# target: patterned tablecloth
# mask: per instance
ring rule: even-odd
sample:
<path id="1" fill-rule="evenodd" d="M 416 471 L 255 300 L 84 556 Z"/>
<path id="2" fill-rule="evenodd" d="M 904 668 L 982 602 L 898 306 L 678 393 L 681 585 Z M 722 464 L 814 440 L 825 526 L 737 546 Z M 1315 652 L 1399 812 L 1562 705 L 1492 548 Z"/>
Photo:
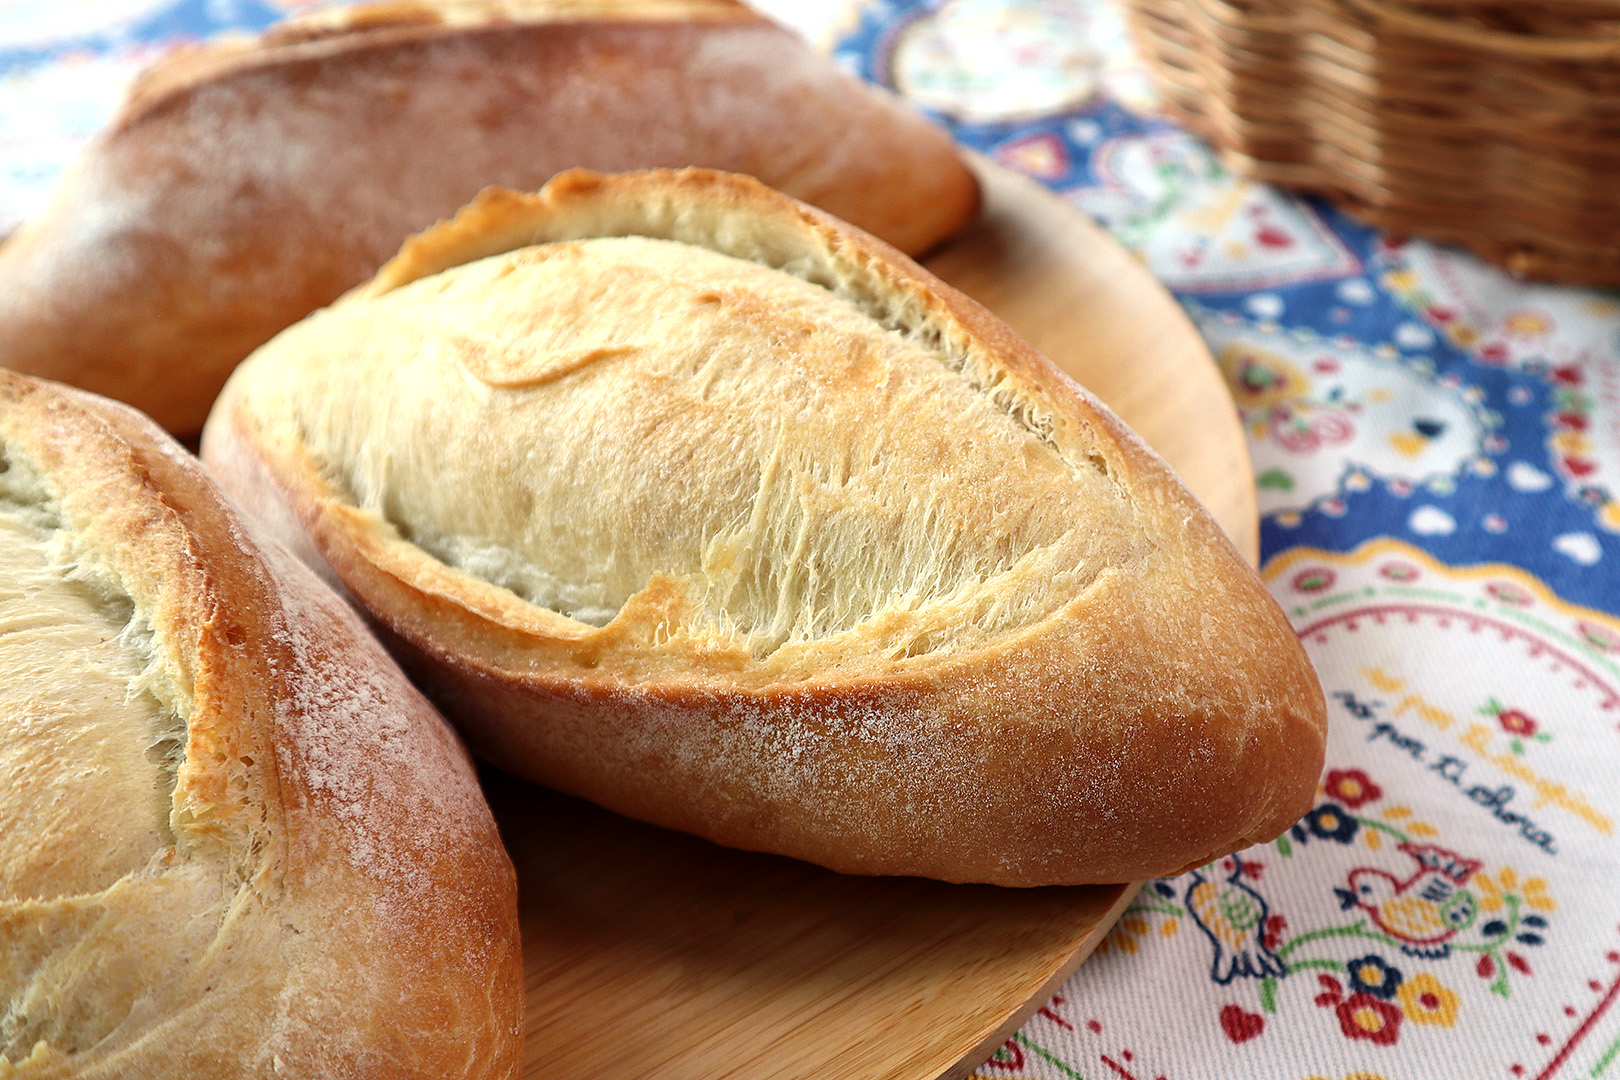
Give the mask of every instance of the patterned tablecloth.
<path id="1" fill-rule="evenodd" d="M 1150 883 L 1102 948 L 1039 1014 L 977 1070 L 980 1078 L 1281 1078 L 1289 1080 L 1620 1078 L 1620 622 L 1620 295 L 1515 282 L 1456 251 L 1372 232 L 1321 205 L 1234 177 L 1203 144 L 1162 118 L 1115 9 L 1105 0 L 892 0 L 864 5 L 771 3 L 863 77 L 892 87 L 949 124 L 961 141 L 1045 183 L 1135 251 L 1201 327 L 1231 388 L 1250 440 L 1261 507 L 1264 575 L 1305 641 L 1330 698 L 1330 755 L 1315 808 L 1282 839 L 1180 877 Z M 295 6 L 259 0 L 13 0 L 0 10 L 0 228 L 35 212 L 64 161 L 111 113 L 129 76 L 170 42 L 265 26 Z"/>

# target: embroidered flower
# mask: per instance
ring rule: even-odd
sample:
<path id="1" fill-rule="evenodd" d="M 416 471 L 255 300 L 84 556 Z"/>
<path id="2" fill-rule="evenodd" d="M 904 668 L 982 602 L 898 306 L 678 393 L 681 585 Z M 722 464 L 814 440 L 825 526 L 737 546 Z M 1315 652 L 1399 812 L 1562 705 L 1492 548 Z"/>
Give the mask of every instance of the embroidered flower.
<path id="1" fill-rule="evenodd" d="M 1427 972 L 1421 972 L 1398 986 L 1397 995 L 1402 1011 L 1407 1019 L 1414 1023 L 1450 1027 L 1454 1025 L 1459 1000 L 1457 995 Z"/>
<path id="2" fill-rule="evenodd" d="M 1605 653 L 1620 653 L 1620 635 L 1608 627 L 1586 622 L 1577 623 L 1577 629 L 1587 644 Z"/>
<path id="3" fill-rule="evenodd" d="M 1393 561 L 1383 565 L 1380 569 L 1380 575 L 1385 578 L 1400 583 L 1410 582 L 1417 579 L 1420 575 L 1420 571 L 1409 563 L 1398 561 Z"/>
<path id="4" fill-rule="evenodd" d="M 1493 696 L 1480 711 L 1483 715 L 1494 716 L 1502 730 L 1510 736 L 1510 748 L 1515 755 L 1523 755 L 1528 741 L 1545 743 L 1551 741 L 1553 735 L 1541 731 L 1539 722 L 1523 710 L 1505 707 Z"/>
<path id="5" fill-rule="evenodd" d="M 1295 575 L 1291 582 L 1292 586 L 1298 591 L 1312 593 L 1321 592 L 1331 587 L 1336 582 L 1336 576 L 1331 569 L 1319 567 L 1309 567 Z"/>
<path id="6" fill-rule="evenodd" d="M 1263 925 L 1261 944 L 1266 950 L 1275 950 L 1280 944 L 1287 925 L 1286 919 L 1281 913 L 1268 916 Z"/>
<path id="7" fill-rule="evenodd" d="M 1402 1014 L 1400 1009 L 1388 1002 L 1368 994 L 1358 993 L 1351 996 L 1338 1005 L 1335 1010 L 1343 1033 L 1349 1038 L 1369 1040 L 1377 1045 L 1392 1045 L 1397 1041 Z"/>
<path id="8" fill-rule="evenodd" d="M 1541 912 L 1550 912 L 1556 909 L 1556 902 L 1547 892 L 1548 885 L 1544 878 L 1536 877 L 1525 880 L 1521 883 L 1515 870 L 1505 866 L 1497 875 L 1477 874 L 1472 881 L 1478 888 L 1478 899 L 1481 910 L 1488 912 L 1500 911 L 1504 906 L 1506 896 L 1518 896 L 1526 906 Z M 1525 919 L 1533 926 L 1543 926 L 1546 921 L 1539 919 Z"/>
<path id="9" fill-rule="evenodd" d="M 1176 890 L 1170 880 L 1159 879 L 1146 886 L 1105 938 L 1097 945 L 1096 952 L 1101 955 L 1115 950 L 1128 954 L 1136 954 L 1144 940 L 1153 936 L 1152 916 L 1164 917 L 1157 930 L 1158 936 L 1169 937 L 1178 932 L 1184 910 L 1176 898 Z"/>
<path id="10" fill-rule="evenodd" d="M 991 1068 L 1010 1071 L 1021 1070 L 1025 1064 L 1025 1058 L 1021 1049 L 1013 1039 L 1009 1039 L 984 1063 L 983 1068 Z M 981 1078 L 986 1075 L 982 1072 L 974 1072 L 974 1077 Z"/>
<path id="11" fill-rule="evenodd" d="M 1150 928 L 1147 919 L 1136 915 L 1127 915 L 1118 922 L 1103 943 L 1114 947 L 1127 954 L 1135 954 L 1140 947 L 1140 938 L 1147 936 Z"/>
<path id="12" fill-rule="evenodd" d="M 1488 874 L 1478 874 L 1473 881 L 1478 888 L 1479 894 L 1479 903 L 1481 910 L 1488 912 L 1500 911 L 1504 905 L 1503 894 L 1505 890 Z"/>
<path id="13" fill-rule="evenodd" d="M 1275 354 L 1235 342 L 1222 350 L 1219 360 L 1227 381 L 1241 408 L 1257 412 L 1279 408 L 1286 415 L 1291 403 L 1303 398 L 1310 388 L 1311 380 L 1303 370 Z"/>
<path id="14" fill-rule="evenodd" d="M 1475 327 L 1461 323 L 1456 323 L 1446 328 L 1446 334 L 1457 347 L 1466 350 L 1475 345 L 1480 339 L 1480 333 Z"/>
<path id="15" fill-rule="evenodd" d="M 1368 955 L 1359 959 L 1350 961 L 1347 965 L 1350 987 L 1353 993 L 1366 993 L 1382 999 L 1394 997 L 1403 980 L 1403 974 L 1397 969 L 1392 967 L 1377 955 Z"/>
<path id="16" fill-rule="evenodd" d="M 1333 840 L 1342 844 L 1347 844 L 1354 838 L 1360 824 L 1340 806 L 1331 802 L 1323 804 L 1306 814 L 1302 821 L 1311 834 L 1319 838 Z"/>
<path id="17" fill-rule="evenodd" d="M 1530 737 L 1536 735 L 1538 728 L 1537 722 L 1527 714 L 1520 710 L 1514 709 L 1505 709 L 1497 713 L 1497 720 L 1503 730 L 1513 735 L 1524 737 Z"/>
<path id="18" fill-rule="evenodd" d="M 1522 608 L 1531 606 L 1535 597 L 1527 590 L 1513 583 L 1497 581 L 1489 583 L 1486 587 L 1487 593 L 1498 602 Z"/>
<path id="19" fill-rule="evenodd" d="M 1383 791 L 1360 769 L 1333 770 L 1328 773 L 1324 785 L 1325 793 L 1350 809 L 1356 809 L 1381 797 Z"/>

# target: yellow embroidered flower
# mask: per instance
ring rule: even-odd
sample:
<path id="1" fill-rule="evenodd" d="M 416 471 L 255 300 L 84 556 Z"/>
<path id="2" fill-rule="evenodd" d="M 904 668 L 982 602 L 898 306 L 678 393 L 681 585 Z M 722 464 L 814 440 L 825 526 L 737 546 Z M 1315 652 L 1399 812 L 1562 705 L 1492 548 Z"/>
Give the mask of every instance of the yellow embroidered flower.
<path id="1" fill-rule="evenodd" d="M 1240 343 L 1233 343 L 1223 349 L 1219 358 L 1221 369 L 1241 410 L 1262 413 L 1286 402 L 1296 402 L 1303 398 L 1311 388 L 1311 379 L 1303 370 L 1277 354 Z"/>
<path id="2" fill-rule="evenodd" d="M 1146 919 L 1137 915 L 1127 915 L 1118 922 L 1106 938 L 1098 946 L 1096 951 L 1103 954 L 1115 948 L 1126 954 L 1135 954 L 1140 947 L 1139 938 L 1148 935 L 1149 925 Z"/>
<path id="3" fill-rule="evenodd" d="M 1591 440 L 1585 435 L 1575 430 L 1563 430 L 1552 436 L 1548 441 L 1553 449 L 1563 454 L 1573 456 L 1582 456 L 1591 453 Z"/>
<path id="4" fill-rule="evenodd" d="M 1399 985 L 1397 995 L 1406 1018 L 1413 1023 L 1450 1027 L 1454 1025 L 1459 1000 L 1457 994 L 1442 984 L 1432 975 L 1427 972 L 1421 972 Z"/>
<path id="5" fill-rule="evenodd" d="M 1493 912 L 1503 909 L 1507 895 L 1516 895 L 1529 907 L 1539 911 L 1550 912 L 1556 909 L 1556 901 L 1549 895 L 1546 879 L 1538 877 L 1527 879 L 1521 883 L 1515 870 L 1505 866 L 1494 878 L 1488 874 L 1479 874 L 1472 881 L 1477 887 L 1479 906 L 1482 911 Z"/>
<path id="6" fill-rule="evenodd" d="M 1479 906 L 1482 911 L 1493 912 L 1500 910 L 1504 903 L 1502 896 L 1503 890 L 1490 875 L 1481 873 L 1474 878 L 1474 885 L 1477 886 Z"/>
<path id="7" fill-rule="evenodd" d="M 1531 907 L 1537 910 L 1548 912 L 1555 910 L 1556 903 L 1547 891 L 1547 882 L 1542 878 L 1537 877 L 1524 881 L 1522 893 L 1525 902 Z"/>
<path id="8" fill-rule="evenodd" d="M 1462 348 L 1468 348 L 1478 343 L 1481 335 L 1477 329 L 1471 325 L 1460 323 L 1456 323 L 1447 328 L 1447 335 L 1454 344 Z"/>
<path id="9" fill-rule="evenodd" d="M 1529 337 L 1545 335 L 1551 328 L 1551 322 L 1543 312 L 1525 309 L 1510 313 L 1504 320 L 1504 328 L 1508 333 L 1518 336 Z"/>
<path id="10" fill-rule="evenodd" d="M 1127 954 L 1135 954 L 1140 948 L 1143 940 L 1151 937 L 1153 933 L 1153 921 L 1139 909 L 1132 908 L 1113 928 L 1095 950 L 1097 954 L 1104 954 L 1115 950 Z M 1168 916 L 1158 926 L 1157 934 L 1162 937 L 1171 937 L 1179 931 L 1180 919 L 1162 910 L 1156 910 L 1155 914 Z M 1160 892 L 1167 895 L 1165 886 L 1161 883 L 1156 883 Z"/>

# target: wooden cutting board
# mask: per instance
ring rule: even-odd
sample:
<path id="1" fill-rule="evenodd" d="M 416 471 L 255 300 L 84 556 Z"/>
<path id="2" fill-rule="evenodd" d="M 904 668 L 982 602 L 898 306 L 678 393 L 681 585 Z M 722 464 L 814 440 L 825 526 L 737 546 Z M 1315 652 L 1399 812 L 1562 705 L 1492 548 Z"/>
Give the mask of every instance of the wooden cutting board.
<path id="1" fill-rule="evenodd" d="M 1131 885 L 1011 890 L 904 879 L 848 878 L 787 859 L 727 850 L 690 837 L 629 821 L 489 771 L 489 794 L 519 872 L 528 1002 L 526 1077 L 550 1080 L 931 1080 L 968 1075 L 1045 1002 L 1091 951 L 1135 893 Z M 981 223 L 927 262 L 936 273 L 993 309 L 1124 417 L 1173 464 L 1253 561 L 1259 528 L 1250 463 L 1235 413 L 1209 354 L 1178 306 L 1122 248 L 1045 189 L 981 160 L 987 198 Z"/>

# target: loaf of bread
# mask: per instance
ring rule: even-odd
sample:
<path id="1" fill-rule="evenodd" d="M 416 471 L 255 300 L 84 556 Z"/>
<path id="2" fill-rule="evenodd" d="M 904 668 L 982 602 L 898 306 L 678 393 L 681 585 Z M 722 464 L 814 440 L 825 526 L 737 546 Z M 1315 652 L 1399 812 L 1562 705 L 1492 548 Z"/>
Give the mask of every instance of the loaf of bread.
<path id="1" fill-rule="evenodd" d="M 1165 465 L 1112 415 L 989 313 L 881 242 L 743 177 L 692 170 L 618 175 L 564 173 L 535 195 L 489 191 L 449 222 L 412 239 L 374 280 L 260 348 L 228 382 L 204 433 L 203 458 L 225 486 L 351 595 L 475 749 L 527 776 L 626 814 L 732 845 L 801 857 L 838 870 L 1020 885 L 1122 881 L 1168 874 L 1277 835 L 1310 806 L 1322 762 L 1326 713 L 1316 676 L 1282 613 L 1209 516 Z"/>
<path id="2" fill-rule="evenodd" d="M 231 508 L 192 457 L 131 408 L 0 370 L 0 1079 L 182 1077 L 192 1080 L 516 1077 L 521 1053 L 522 984 L 513 872 L 460 742 L 336 595 Z"/>
<path id="3" fill-rule="evenodd" d="M 439 0 L 346 8 L 292 21 L 253 41 L 214 44 L 179 55 L 140 79 L 121 113 L 62 181 L 48 209 L 0 248 L 0 363 L 131 402 L 177 434 L 195 435 L 227 374 L 254 346 L 374 274 L 409 235 L 454 212 L 488 184 L 533 189 L 562 169 L 700 165 L 753 174 L 913 252 L 933 246 L 967 221 L 977 207 L 977 185 L 944 133 L 734 0 Z"/>

